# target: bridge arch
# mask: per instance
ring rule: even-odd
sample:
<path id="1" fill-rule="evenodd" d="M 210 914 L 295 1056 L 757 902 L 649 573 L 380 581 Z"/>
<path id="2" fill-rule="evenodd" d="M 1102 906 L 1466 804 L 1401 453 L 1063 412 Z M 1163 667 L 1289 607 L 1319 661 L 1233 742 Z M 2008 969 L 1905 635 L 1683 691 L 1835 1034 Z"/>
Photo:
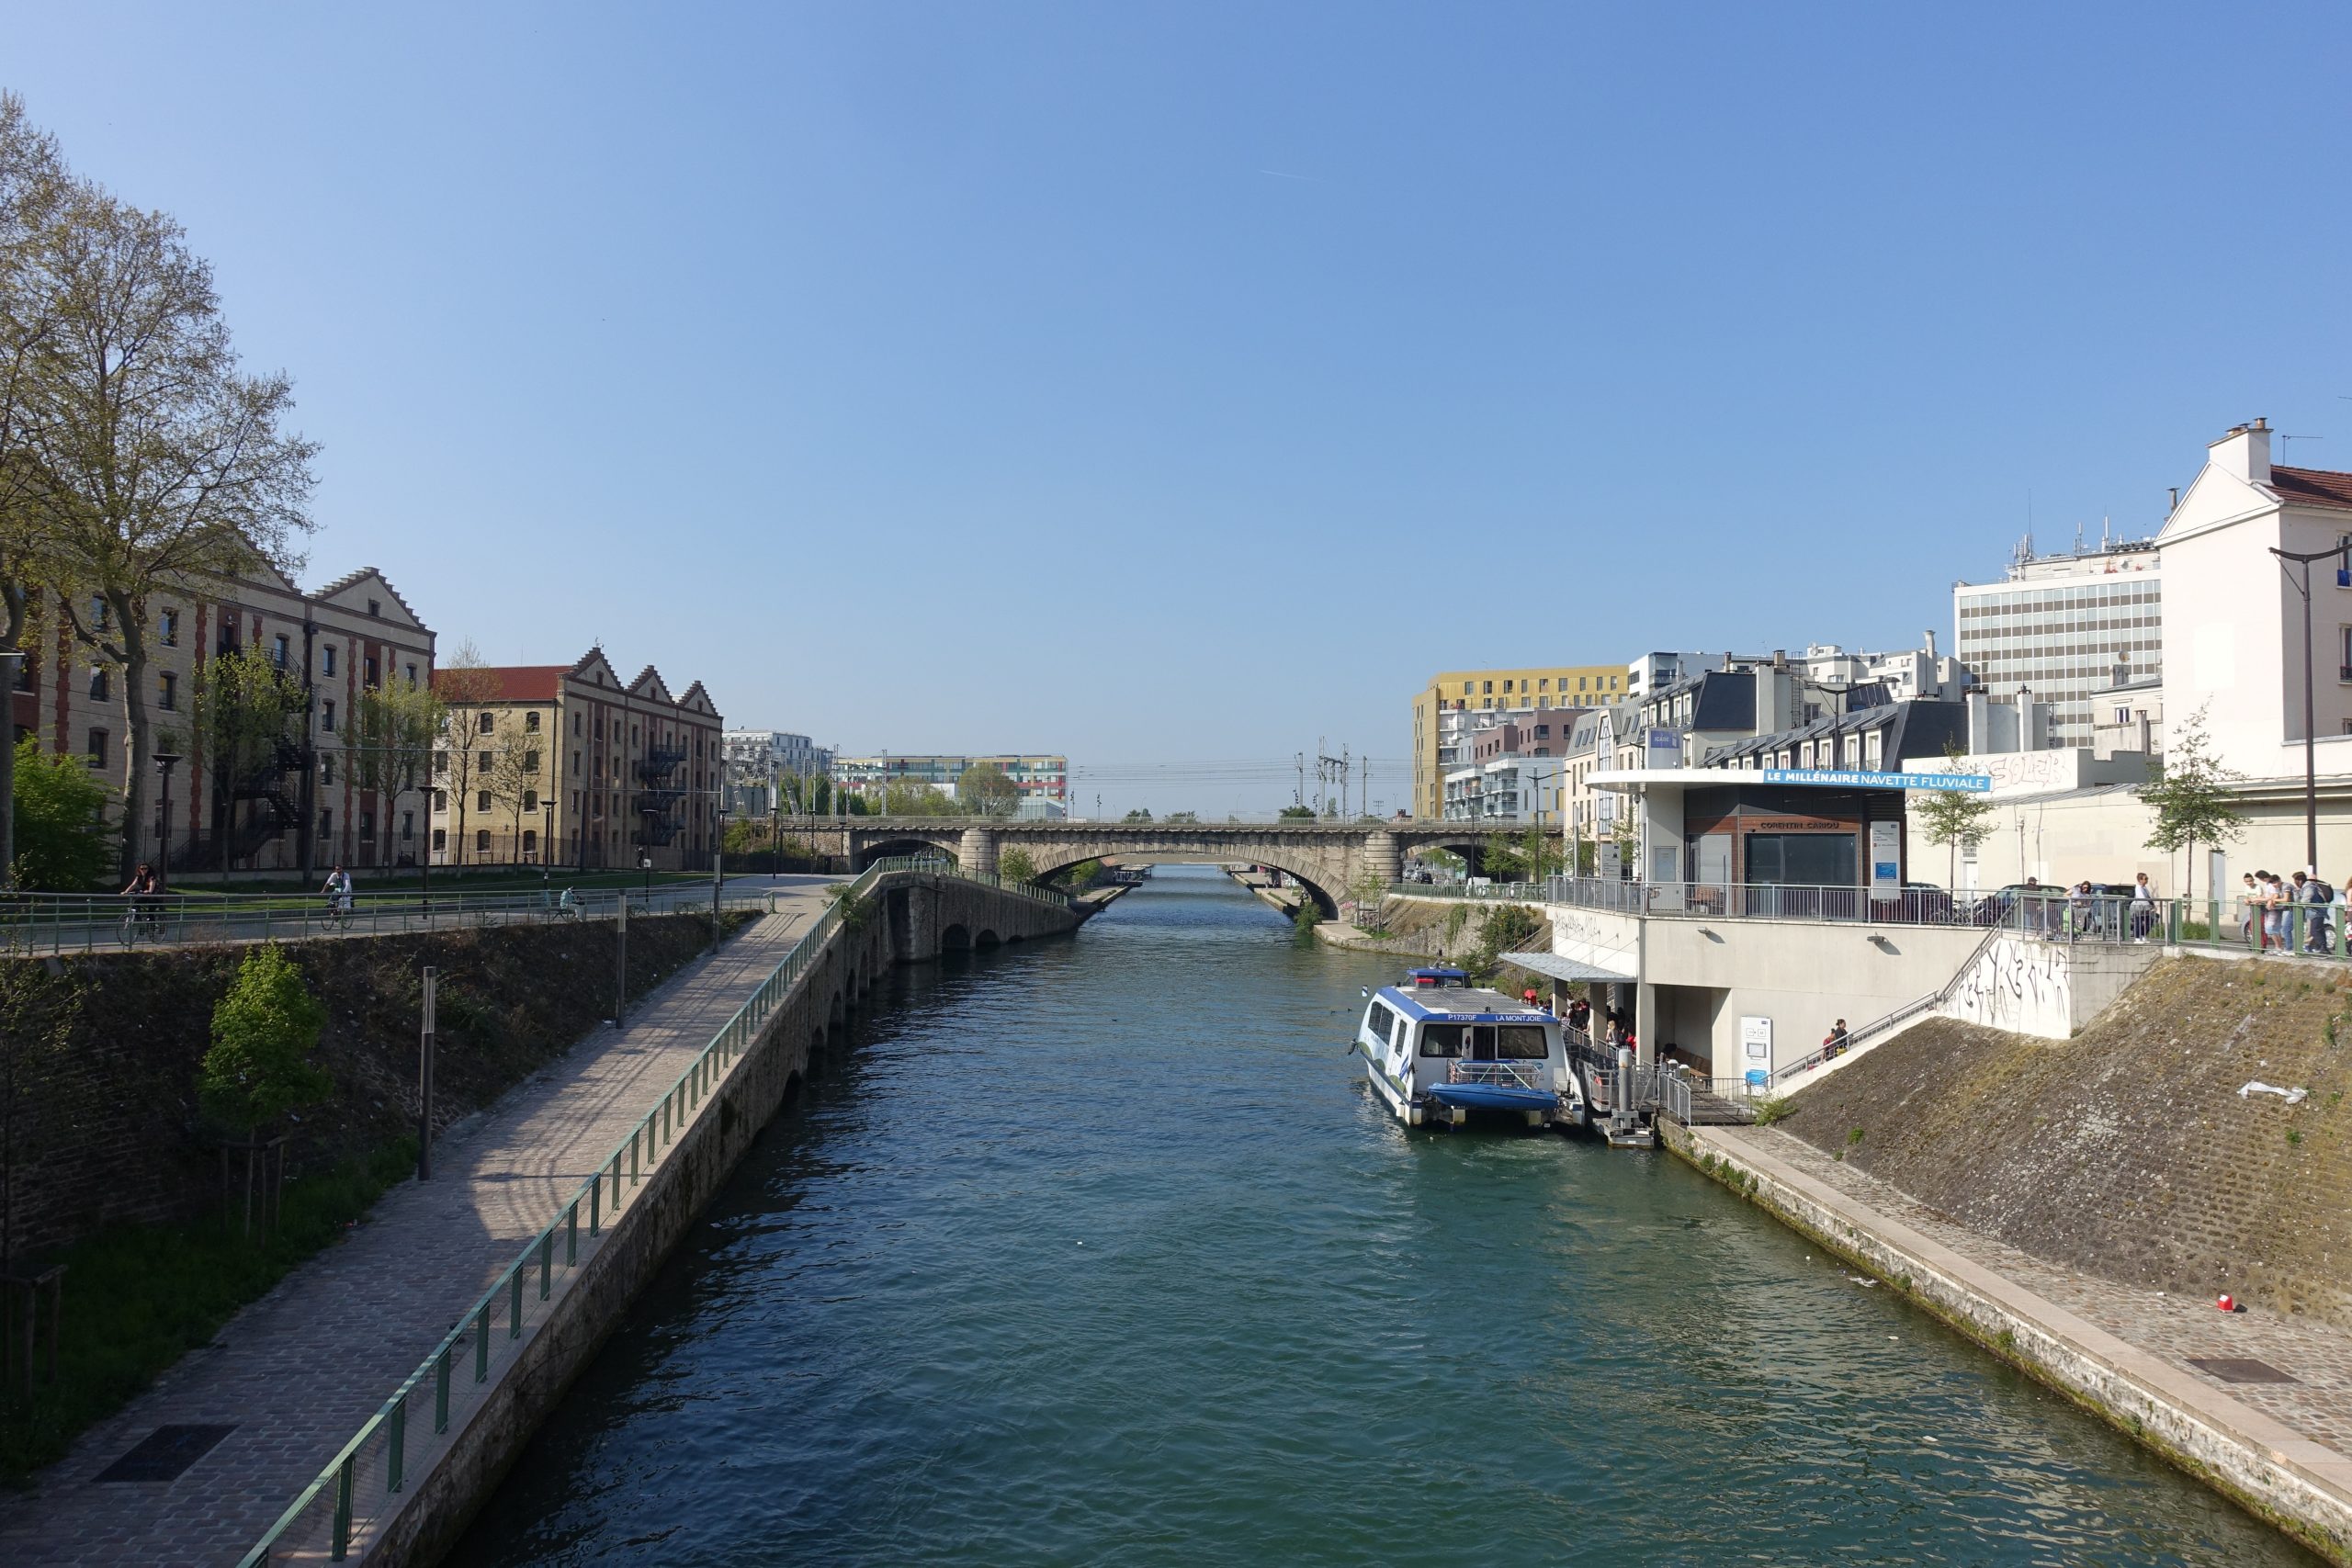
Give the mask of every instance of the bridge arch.
<path id="1" fill-rule="evenodd" d="M 1155 845 L 1124 840 L 1114 843 L 1066 846 L 1060 842 L 1020 846 L 1029 852 L 1040 882 L 1072 865 L 1091 859 L 1114 858 L 1123 864 L 1251 864 L 1281 870 L 1298 883 L 1327 919 L 1338 915 L 1338 880 L 1330 868 L 1283 849 L 1263 845 L 1239 846 L 1221 854 L 1214 845 Z"/>
<path id="2" fill-rule="evenodd" d="M 962 829 L 956 828 L 942 829 L 935 833 L 902 832 L 876 841 L 860 845 L 855 853 L 854 869 L 861 873 L 879 860 L 897 856 L 945 855 L 954 859 L 962 845 Z"/>

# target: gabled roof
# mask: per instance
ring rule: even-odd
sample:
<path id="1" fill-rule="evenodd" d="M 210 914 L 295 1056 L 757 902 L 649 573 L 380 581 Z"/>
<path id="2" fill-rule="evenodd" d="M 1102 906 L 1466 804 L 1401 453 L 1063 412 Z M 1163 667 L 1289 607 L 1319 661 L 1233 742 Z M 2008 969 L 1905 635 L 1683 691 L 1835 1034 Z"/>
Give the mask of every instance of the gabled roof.
<path id="1" fill-rule="evenodd" d="M 700 681 L 696 679 L 676 701 L 676 706 L 717 717 L 718 714 L 715 702 Z"/>
<path id="2" fill-rule="evenodd" d="M 2352 473 L 2272 466 L 2270 488 L 2287 503 L 2352 509 Z"/>
<path id="3" fill-rule="evenodd" d="M 317 590 L 312 597 L 321 601 L 338 600 L 354 608 L 363 608 L 364 594 L 352 601 L 340 601 L 340 597 L 371 580 L 391 599 L 410 623 L 421 630 L 427 629 L 419 615 L 378 568 L 370 566 L 357 569 Z"/>
<path id="4" fill-rule="evenodd" d="M 649 663 L 629 684 L 628 689 L 633 694 L 647 696 L 674 705 L 675 700 L 655 666 Z"/>

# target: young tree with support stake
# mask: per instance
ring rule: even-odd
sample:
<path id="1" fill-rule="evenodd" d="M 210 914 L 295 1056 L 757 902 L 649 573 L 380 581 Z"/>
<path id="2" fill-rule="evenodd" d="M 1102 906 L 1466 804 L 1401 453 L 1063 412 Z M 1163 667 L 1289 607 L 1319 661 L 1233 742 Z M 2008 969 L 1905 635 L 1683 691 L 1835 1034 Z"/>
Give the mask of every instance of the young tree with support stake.
<path id="1" fill-rule="evenodd" d="M 1957 853 L 1961 848 L 1976 846 L 1988 829 L 1987 820 L 1995 812 L 1995 807 L 1981 795 L 1953 788 L 1934 791 L 1921 798 L 1915 809 L 1924 834 L 1929 842 L 1944 845 L 1950 850 L 1947 887 L 1956 889 Z M 1946 745 L 1944 773 L 1957 774 L 1962 771 L 1962 760 L 1966 754 L 1956 739 Z"/>
<path id="2" fill-rule="evenodd" d="M 2164 756 L 2155 763 L 2154 779 L 2134 792 L 2155 811 L 2154 829 L 2144 844 L 2170 854 L 2186 849 L 2190 852 L 2181 897 L 2192 905 L 2196 850 L 2199 844 L 2215 847 L 2237 840 L 2244 834 L 2244 819 L 2227 787 L 2243 776 L 2220 763 L 2211 753 L 2205 731 L 2206 705 L 2173 728 Z"/>

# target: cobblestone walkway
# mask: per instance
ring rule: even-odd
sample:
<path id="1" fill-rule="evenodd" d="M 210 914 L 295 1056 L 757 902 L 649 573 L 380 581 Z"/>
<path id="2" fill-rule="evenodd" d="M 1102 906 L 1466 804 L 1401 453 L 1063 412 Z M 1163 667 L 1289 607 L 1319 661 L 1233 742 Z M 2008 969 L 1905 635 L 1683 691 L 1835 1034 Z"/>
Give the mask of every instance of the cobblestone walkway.
<path id="1" fill-rule="evenodd" d="M 1960 1225 L 1878 1179 L 1838 1160 L 1790 1134 L 1773 1129 L 1744 1129 L 1740 1140 L 2078 1316 L 2346 1458 L 2352 1460 L 2352 1335 L 2301 1316 L 2222 1313 L 2208 1297 L 2189 1298 L 2105 1280 L 2046 1261 Z M 2297 1380 L 2285 1383 L 2229 1382 L 2190 1364 L 2191 1359 L 2252 1358 Z"/>
<path id="2" fill-rule="evenodd" d="M 228 1322 L 212 1346 L 191 1353 L 122 1412 L 93 1428 L 26 1494 L 0 1498 L 0 1562 L 15 1568 L 56 1564 L 232 1564 L 257 1540 L 607 1154 L 814 922 L 827 899 L 820 879 L 778 885 L 775 910 L 639 1002 L 624 1032 L 603 1029 L 435 1145 L 435 1180 L 396 1187 L 345 1244 L 321 1254 Z M 171 1482 L 99 1482 L 95 1477 L 163 1425 L 230 1425 L 231 1434 Z"/>

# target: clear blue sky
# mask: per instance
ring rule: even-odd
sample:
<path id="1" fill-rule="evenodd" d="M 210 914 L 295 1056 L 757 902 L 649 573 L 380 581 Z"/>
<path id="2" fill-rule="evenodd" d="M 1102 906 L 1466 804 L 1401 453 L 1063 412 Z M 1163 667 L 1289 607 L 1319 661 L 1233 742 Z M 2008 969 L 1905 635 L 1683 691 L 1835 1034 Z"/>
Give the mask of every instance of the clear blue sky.
<path id="1" fill-rule="evenodd" d="M 2339 8 L 1215 5 L 1166 5 L 13 7 L 0 72 L 85 172 L 179 216 L 209 258 L 248 359 L 297 377 L 301 426 L 325 443 L 311 578 L 379 563 L 451 645 L 471 637 L 494 661 L 565 661 L 599 637 L 619 665 L 709 683 L 731 722 L 801 729 L 856 750 L 1057 749 L 1089 766 L 1284 760 L 1316 741 L 1403 759 L 1411 692 L 1443 667 L 1623 660 L 1650 647 L 1905 646 L 1951 622 L 1949 582 L 1995 574 L 2030 513 L 2045 547 L 2113 523 L 2142 536 L 2225 426 L 2260 413 L 2291 434 L 2283 460 L 2352 468 L 2346 13 Z M 1111 807 L 1268 807 L 1289 788 L 1121 774 L 1079 783 Z"/>

